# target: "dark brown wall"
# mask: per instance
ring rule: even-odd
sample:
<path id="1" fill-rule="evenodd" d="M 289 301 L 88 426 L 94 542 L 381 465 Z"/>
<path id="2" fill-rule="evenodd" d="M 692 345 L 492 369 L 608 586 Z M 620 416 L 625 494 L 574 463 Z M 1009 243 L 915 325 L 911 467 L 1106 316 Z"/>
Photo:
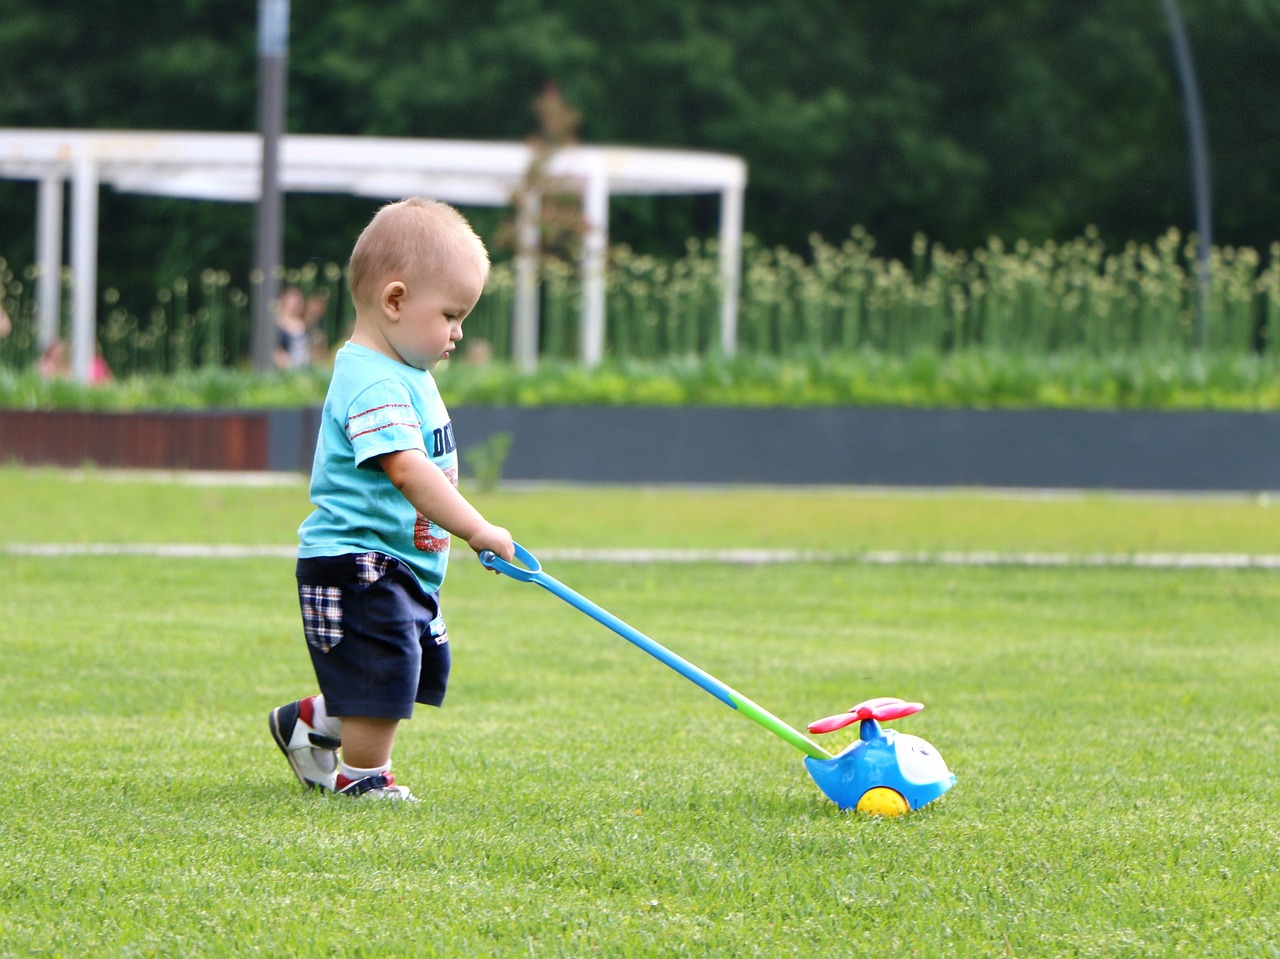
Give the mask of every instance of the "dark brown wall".
<path id="1" fill-rule="evenodd" d="M 268 468 L 268 415 L 261 412 L 236 413 L 160 412 L 119 414 L 64 411 L 22 411 L 0 410 L 0 461 L 15 460 L 30 464 L 77 466 L 90 462 L 103 467 L 259 470 Z"/>

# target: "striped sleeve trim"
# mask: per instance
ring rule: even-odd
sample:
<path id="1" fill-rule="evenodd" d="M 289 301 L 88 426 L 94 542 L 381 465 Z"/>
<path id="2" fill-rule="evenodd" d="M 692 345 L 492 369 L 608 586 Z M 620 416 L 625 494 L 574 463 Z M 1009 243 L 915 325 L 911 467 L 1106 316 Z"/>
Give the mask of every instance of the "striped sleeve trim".
<path id="1" fill-rule="evenodd" d="M 394 422 L 383 423 L 355 433 L 349 433 L 350 438 L 354 440 L 359 437 L 380 431 L 392 427 L 407 427 L 417 429 L 421 429 L 421 424 L 414 422 Z"/>
<path id="2" fill-rule="evenodd" d="M 396 419 L 403 416 L 405 411 L 413 412 L 410 404 L 385 404 L 353 414 L 348 418 L 346 427 L 349 438 L 353 439 L 391 427 L 404 427 L 421 430 L 421 423 L 411 416 L 407 419 Z"/>

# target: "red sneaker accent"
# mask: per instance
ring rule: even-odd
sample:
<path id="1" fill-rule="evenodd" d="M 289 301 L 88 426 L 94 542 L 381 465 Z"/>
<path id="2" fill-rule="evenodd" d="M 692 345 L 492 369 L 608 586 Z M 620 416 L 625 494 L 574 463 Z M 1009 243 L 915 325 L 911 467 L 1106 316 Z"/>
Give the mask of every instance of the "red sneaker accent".
<path id="1" fill-rule="evenodd" d="M 394 775 L 388 772 L 374 774 L 366 779 L 378 779 L 382 780 L 371 788 L 387 788 L 395 786 Z M 350 779 L 340 772 L 335 779 L 334 792 L 341 792 L 349 786 L 357 782 L 363 782 L 366 780 L 354 780 Z"/>
<path id="2" fill-rule="evenodd" d="M 310 696 L 299 701 L 299 716 L 300 720 L 314 729 L 314 704 L 315 696 Z"/>

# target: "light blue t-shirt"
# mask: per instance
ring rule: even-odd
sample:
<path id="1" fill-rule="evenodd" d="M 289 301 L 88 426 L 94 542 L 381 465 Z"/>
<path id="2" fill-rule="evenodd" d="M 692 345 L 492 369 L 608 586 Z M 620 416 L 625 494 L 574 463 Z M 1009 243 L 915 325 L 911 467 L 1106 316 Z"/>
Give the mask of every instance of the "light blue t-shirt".
<path id="1" fill-rule="evenodd" d="M 418 513 L 381 470 L 374 458 L 393 451 L 420 449 L 457 485 L 457 456 L 450 418 L 432 376 L 370 349 L 347 342 L 336 354 L 333 374 L 324 403 L 309 492 L 316 510 L 299 526 L 300 558 L 379 551 L 409 564 L 427 592 L 439 590 L 446 574 L 450 541 L 448 533 Z"/>

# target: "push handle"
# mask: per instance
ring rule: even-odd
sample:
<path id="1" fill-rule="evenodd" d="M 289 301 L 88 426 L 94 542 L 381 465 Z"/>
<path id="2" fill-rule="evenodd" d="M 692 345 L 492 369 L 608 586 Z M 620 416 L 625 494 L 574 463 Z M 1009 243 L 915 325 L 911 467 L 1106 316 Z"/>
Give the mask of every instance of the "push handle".
<path id="1" fill-rule="evenodd" d="M 833 758 L 831 754 L 777 717 L 722 682 L 655 641 L 543 571 L 537 558 L 517 542 L 514 546 L 515 557 L 522 566 L 505 561 L 488 550 L 480 552 L 479 559 L 483 566 L 519 581 L 535 583 L 598 622 L 669 667 L 728 706 L 813 758 L 825 760 Z"/>
<path id="2" fill-rule="evenodd" d="M 515 556 L 521 565 L 511 563 L 499 557 L 491 550 L 484 550 L 479 553 L 479 560 L 485 567 L 522 582 L 534 582 L 542 571 L 541 564 L 530 551 L 518 543 L 513 543 Z"/>

